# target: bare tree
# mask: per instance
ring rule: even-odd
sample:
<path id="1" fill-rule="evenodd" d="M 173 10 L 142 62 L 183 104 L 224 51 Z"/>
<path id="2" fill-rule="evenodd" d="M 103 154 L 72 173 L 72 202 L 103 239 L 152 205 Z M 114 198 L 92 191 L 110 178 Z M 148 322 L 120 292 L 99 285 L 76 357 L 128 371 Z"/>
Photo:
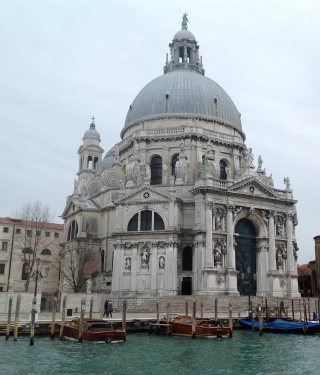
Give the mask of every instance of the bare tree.
<path id="1" fill-rule="evenodd" d="M 79 246 L 79 243 L 76 241 L 72 241 L 65 250 L 60 253 L 61 258 L 61 264 L 60 273 L 62 277 L 63 283 L 70 287 L 74 293 L 80 292 L 86 281 L 89 275 L 92 277 L 96 274 L 99 266 L 99 260 L 97 256 L 93 250 L 88 246 Z"/>
<path id="2" fill-rule="evenodd" d="M 39 201 L 25 203 L 15 212 L 14 217 L 22 221 L 18 225 L 22 227 L 20 233 L 15 235 L 16 245 L 19 249 L 18 256 L 24 260 L 24 264 L 27 263 L 30 267 L 30 271 L 27 277 L 25 285 L 25 291 L 28 291 L 30 279 L 35 268 L 36 259 L 39 257 L 40 253 L 44 248 L 47 248 L 60 240 L 52 236 L 48 238 L 46 235 L 45 230 L 51 228 L 50 222 L 52 223 L 54 216 L 48 205 L 43 205 L 40 200 Z"/>

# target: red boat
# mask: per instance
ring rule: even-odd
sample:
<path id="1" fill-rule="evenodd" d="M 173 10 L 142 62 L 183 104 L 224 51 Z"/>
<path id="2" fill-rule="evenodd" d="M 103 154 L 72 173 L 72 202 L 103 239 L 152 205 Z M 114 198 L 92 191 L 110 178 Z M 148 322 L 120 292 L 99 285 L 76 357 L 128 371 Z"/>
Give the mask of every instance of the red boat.
<path id="1" fill-rule="evenodd" d="M 117 343 L 125 341 L 125 331 L 118 329 L 117 328 L 116 324 L 107 321 L 96 319 L 84 319 L 83 326 L 83 333 L 82 340 L 83 342 L 104 343 Z M 74 341 L 78 341 L 79 336 L 79 332 L 80 318 L 65 323 L 64 328 L 64 336 L 67 340 Z"/>
<path id="2" fill-rule="evenodd" d="M 228 337 L 230 333 L 230 327 L 223 327 L 219 321 L 213 319 L 207 318 L 196 318 L 195 335 L 209 338 L 222 337 Z M 192 336 L 192 317 L 188 316 L 179 316 L 181 315 L 171 318 L 168 325 L 167 320 L 163 319 L 159 321 L 159 327 L 161 332 L 171 333 L 174 335 L 181 335 Z"/>

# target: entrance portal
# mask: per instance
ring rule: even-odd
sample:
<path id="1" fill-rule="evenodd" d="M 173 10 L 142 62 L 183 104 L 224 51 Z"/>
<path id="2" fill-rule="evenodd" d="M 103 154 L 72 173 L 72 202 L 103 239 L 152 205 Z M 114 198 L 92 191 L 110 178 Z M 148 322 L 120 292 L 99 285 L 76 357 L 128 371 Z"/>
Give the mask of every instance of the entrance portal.
<path id="1" fill-rule="evenodd" d="M 236 239 L 237 244 L 236 249 L 236 270 L 239 271 L 237 278 L 237 288 L 241 295 L 256 295 L 256 282 L 253 277 L 256 272 L 256 256 L 255 252 L 256 238 L 255 240 L 256 235 L 255 230 L 253 226 L 250 221 L 244 219 L 240 219 L 235 228 L 235 233 L 239 233 L 239 235 Z M 250 272 L 247 270 L 250 269 Z"/>
<path id="2" fill-rule="evenodd" d="M 192 277 L 183 277 L 182 281 L 181 290 L 181 294 L 184 295 L 191 295 L 192 293 Z"/>

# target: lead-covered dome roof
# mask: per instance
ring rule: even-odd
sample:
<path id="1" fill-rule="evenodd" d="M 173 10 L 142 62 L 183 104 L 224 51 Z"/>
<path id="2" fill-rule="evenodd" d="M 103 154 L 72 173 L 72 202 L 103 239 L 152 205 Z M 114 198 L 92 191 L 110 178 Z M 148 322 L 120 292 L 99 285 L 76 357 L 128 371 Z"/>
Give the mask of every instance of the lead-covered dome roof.
<path id="1" fill-rule="evenodd" d="M 175 69 L 153 80 L 144 87 L 137 96 L 130 107 L 125 122 L 125 126 L 137 121 L 155 116 L 168 115 L 172 114 L 177 115 L 193 115 L 206 118 L 219 119 L 224 121 L 236 128 L 241 129 L 241 125 L 240 114 L 233 102 L 225 90 L 214 81 L 195 71 L 187 69 Z"/>

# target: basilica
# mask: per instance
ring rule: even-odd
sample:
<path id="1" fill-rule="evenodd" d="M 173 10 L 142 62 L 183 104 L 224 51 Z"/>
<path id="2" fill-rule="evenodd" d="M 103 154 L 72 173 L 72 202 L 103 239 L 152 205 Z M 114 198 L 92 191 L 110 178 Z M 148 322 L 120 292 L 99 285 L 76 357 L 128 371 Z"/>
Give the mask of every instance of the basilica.
<path id="1" fill-rule="evenodd" d="M 90 248 L 96 254 L 90 274 L 95 291 L 110 293 L 111 298 L 152 298 L 171 295 L 244 295 L 298 297 L 297 253 L 298 249 L 295 232 L 298 221 L 289 178 L 285 177 L 283 189 L 275 188 L 272 175 L 267 175 L 260 155 L 255 166 L 253 150 L 245 145 L 246 136 L 242 128 L 241 115 L 230 97 L 216 82 L 206 77 L 196 38 L 188 29 L 186 13 L 183 17 L 182 28 L 173 37 L 163 70 L 163 74 L 146 85 L 134 99 L 129 107 L 123 128 L 120 133 L 121 141 L 105 154 L 100 145 L 101 139 L 94 120 L 84 135 L 79 151 L 79 167 L 73 193 L 69 196 L 62 216 L 65 222 L 64 255 L 73 248 L 82 249 Z"/>

